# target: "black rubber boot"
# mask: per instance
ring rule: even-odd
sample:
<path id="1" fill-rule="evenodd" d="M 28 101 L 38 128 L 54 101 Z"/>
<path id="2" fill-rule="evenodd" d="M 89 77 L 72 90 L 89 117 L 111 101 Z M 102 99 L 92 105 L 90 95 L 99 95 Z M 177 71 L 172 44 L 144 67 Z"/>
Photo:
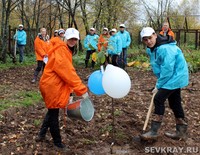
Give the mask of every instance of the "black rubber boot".
<path id="1" fill-rule="evenodd" d="M 45 117 L 42 125 L 38 136 L 36 139 L 36 142 L 40 142 L 46 140 L 46 138 L 45 137 L 49 127 L 49 116 L 48 111 Z"/>
<path id="2" fill-rule="evenodd" d="M 88 66 L 88 62 L 90 61 L 86 60 L 85 61 L 85 68 L 89 67 Z"/>
<path id="3" fill-rule="evenodd" d="M 94 69 L 95 63 L 96 62 L 92 60 L 92 67 L 91 65 L 92 69 Z"/>
<path id="4" fill-rule="evenodd" d="M 31 83 L 35 83 L 37 81 L 37 77 L 35 75 L 34 77 L 31 81 Z"/>
<path id="5" fill-rule="evenodd" d="M 52 136 L 54 144 L 58 144 L 61 143 L 61 137 L 60 132 L 58 119 L 57 118 L 53 120 L 52 120 L 50 124 L 50 132 Z"/>
<path id="6" fill-rule="evenodd" d="M 148 130 L 148 132 L 143 134 L 140 136 L 142 140 L 157 140 L 158 136 L 158 134 L 157 134 L 159 127 L 160 129 L 161 123 L 162 122 L 158 122 L 152 121 L 151 124 L 151 128 L 149 132 Z"/>
<path id="7" fill-rule="evenodd" d="M 39 71 L 36 69 L 34 73 L 34 77 L 31 82 L 34 83 L 37 81 L 37 76 L 38 78 Z"/>
<path id="8" fill-rule="evenodd" d="M 54 143 L 55 149 L 57 149 L 59 151 L 66 152 L 70 154 L 72 153 L 70 153 L 71 151 L 67 146 L 62 143 Z"/>
<path id="9" fill-rule="evenodd" d="M 150 131 L 147 132 L 141 135 L 140 136 L 141 139 L 146 141 L 151 140 L 157 140 L 158 136 L 157 131 L 158 133 L 158 129 L 160 128 L 162 120 L 162 116 L 160 115 L 155 115 L 154 114 L 153 119 L 151 123 L 151 127 Z"/>
<path id="10" fill-rule="evenodd" d="M 180 118 L 176 118 L 176 132 L 172 133 L 174 132 L 165 132 L 165 136 L 166 136 L 173 139 L 178 140 L 186 140 L 187 138 L 187 127 L 188 127 L 187 123 L 184 119 Z"/>

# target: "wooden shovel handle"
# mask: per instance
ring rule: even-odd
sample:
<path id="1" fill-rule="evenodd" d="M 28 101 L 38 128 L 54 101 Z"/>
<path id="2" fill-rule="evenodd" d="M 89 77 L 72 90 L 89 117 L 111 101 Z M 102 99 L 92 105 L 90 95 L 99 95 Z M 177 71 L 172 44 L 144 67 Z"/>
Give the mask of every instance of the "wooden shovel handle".
<path id="1" fill-rule="evenodd" d="M 145 131 L 150 117 L 152 110 L 154 101 L 153 103 L 154 99 L 154 97 L 156 93 L 153 93 L 151 100 L 151 101 L 148 111 L 145 122 L 143 127 L 143 131 Z"/>

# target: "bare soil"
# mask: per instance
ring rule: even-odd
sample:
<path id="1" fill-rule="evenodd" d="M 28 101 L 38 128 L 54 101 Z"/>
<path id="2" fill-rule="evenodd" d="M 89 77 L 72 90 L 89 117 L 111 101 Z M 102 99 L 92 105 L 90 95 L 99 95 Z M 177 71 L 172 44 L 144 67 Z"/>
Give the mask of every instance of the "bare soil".
<path id="1" fill-rule="evenodd" d="M 72 150 L 66 153 L 56 149 L 53 145 L 50 133 L 47 134 L 48 141 L 36 143 L 35 139 L 38 133 L 43 119 L 46 113 L 46 109 L 42 100 L 32 106 L 26 107 L 11 108 L 0 112 L 0 155 L 30 155 L 28 154 L 41 155 L 45 154 L 52 155 L 61 154 L 84 155 L 108 155 L 112 154 L 121 155 L 167 154 L 200 154 L 200 96 L 200 72 L 191 74 L 190 79 L 190 85 L 182 90 L 182 101 L 187 118 L 189 123 L 188 128 L 188 138 L 186 141 L 172 140 L 164 136 L 164 132 L 170 130 L 175 130 L 175 123 L 173 114 L 166 101 L 166 107 L 165 116 L 160 130 L 159 131 L 160 136 L 156 142 L 147 143 L 145 142 L 136 141 L 134 137 L 141 134 L 144 123 L 152 95 L 151 90 L 154 86 L 156 80 L 151 71 L 147 71 L 137 70 L 131 67 L 126 69 L 131 79 L 132 83 L 131 90 L 127 96 L 123 98 L 113 100 L 114 118 L 112 114 L 112 100 L 108 95 L 97 96 L 91 93 L 90 96 L 93 101 L 95 109 L 95 114 L 93 119 L 89 122 L 85 122 L 81 120 L 76 120 L 67 118 L 65 122 L 64 115 L 64 111 L 60 109 L 60 126 L 62 139 L 65 144 Z M 13 93 L 17 90 L 24 90 L 29 91 L 34 90 L 39 91 L 38 86 L 38 81 L 35 85 L 30 82 L 34 71 L 35 66 L 18 68 L 16 67 L 1 71 L 0 72 L 0 86 L 7 86 L 0 94 L 0 101 L 4 99 L 8 94 Z M 87 78 L 93 71 L 89 69 L 77 68 L 77 72 L 80 76 L 85 84 L 87 84 Z M 174 150 L 179 148 L 183 148 L 183 150 Z M 156 150 L 161 148 L 164 150 Z M 175 149 L 173 150 L 166 150 L 168 149 Z M 150 125 L 148 125 L 149 130 Z"/>

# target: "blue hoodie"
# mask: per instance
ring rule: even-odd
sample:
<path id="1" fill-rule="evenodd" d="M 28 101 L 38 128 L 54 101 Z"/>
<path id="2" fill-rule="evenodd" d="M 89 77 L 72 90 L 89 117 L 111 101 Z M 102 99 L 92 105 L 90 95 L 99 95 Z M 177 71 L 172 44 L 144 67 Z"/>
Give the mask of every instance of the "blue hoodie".
<path id="1" fill-rule="evenodd" d="M 109 38 L 107 50 L 108 54 L 113 55 L 119 54 L 118 55 L 122 52 L 122 43 L 121 39 L 117 34 L 117 33 L 114 35 L 113 35 Z"/>
<path id="2" fill-rule="evenodd" d="M 97 44 L 98 44 L 98 40 L 99 36 L 97 34 L 91 35 L 89 34 L 85 37 L 84 42 L 84 48 L 87 50 L 97 50 L 98 49 Z"/>
<path id="3" fill-rule="evenodd" d="M 26 45 L 26 40 L 27 36 L 25 31 L 23 30 L 18 30 L 16 34 L 14 36 L 15 41 L 17 38 L 17 44 L 20 45 Z"/>
<path id="4" fill-rule="evenodd" d="M 122 48 L 126 48 L 130 46 L 131 40 L 131 39 L 130 35 L 128 31 L 124 30 L 123 32 L 119 31 L 118 31 L 117 35 L 118 34 L 122 41 Z"/>
<path id="5" fill-rule="evenodd" d="M 187 63 L 181 50 L 178 46 L 177 46 L 175 41 L 171 42 L 158 45 L 151 49 L 147 47 L 147 53 L 150 57 L 150 62 L 153 72 L 156 76 L 157 77 L 156 88 L 158 89 L 162 88 L 171 90 L 175 89 L 182 88 L 188 85 L 189 81 L 189 75 Z M 159 34 L 157 39 L 158 41 L 159 39 Z"/>

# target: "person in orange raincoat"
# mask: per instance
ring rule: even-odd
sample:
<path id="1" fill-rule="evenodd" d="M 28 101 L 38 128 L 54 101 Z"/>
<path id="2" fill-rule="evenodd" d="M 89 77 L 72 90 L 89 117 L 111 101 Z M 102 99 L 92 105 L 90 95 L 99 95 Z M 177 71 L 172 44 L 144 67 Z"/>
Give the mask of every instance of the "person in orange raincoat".
<path id="1" fill-rule="evenodd" d="M 58 41 L 59 40 L 63 40 L 64 42 L 65 35 L 64 37 L 65 33 L 65 30 L 64 29 L 60 29 L 56 31 L 57 35 L 58 36 L 54 36 L 50 39 L 49 43 L 50 41 L 49 45 L 49 49 L 53 48 L 54 44 L 55 46 L 56 44 Z"/>
<path id="2" fill-rule="evenodd" d="M 172 36 L 172 37 L 175 41 L 175 36 L 173 32 L 169 27 L 169 23 L 168 22 L 164 22 L 163 24 L 162 31 L 160 31 L 160 34 L 164 36 L 168 35 L 171 36 Z"/>
<path id="3" fill-rule="evenodd" d="M 57 148 L 66 149 L 68 148 L 62 143 L 61 138 L 59 126 L 59 119 L 58 121 L 59 113 L 59 108 L 65 109 L 69 101 L 70 93 L 74 92 L 77 96 L 81 96 L 84 98 L 88 98 L 87 88 L 82 82 L 79 76 L 78 76 L 72 63 L 72 56 L 74 51 L 74 47 L 77 43 L 79 39 L 79 31 L 73 28 L 68 28 L 65 33 L 65 41 L 62 40 L 62 38 L 58 39 L 54 39 L 55 42 L 53 48 L 49 50 L 48 54 L 49 58 L 44 70 L 44 71 L 40 80 L 40 90 L 46 106 L 48 110 L 39 133 L 39 135 L 36 141 L 41 141 L 45 140 L 45 136 L 47 132 L 48 128 L 50 128 L 50 132 L 53 139 L 54 144 Z"/>
<path id="4" fill-rule="evenodd" d="M 107 50 L 108 42 L 108 41 L 110 37 L 108 30 L 109 29 L 105 27 L 104 29 L 103 27 L 103 32 L 100 36 L 98 40 L 98 50 L 99 52 L 103 50 L 106 51 Z M 109 63 L 109 58 L 108 53 L 106 56 L 105 54 L 106 60 L 105 64 Z"/>
<path id="5" fill-rule="evenodd" d="M 31 82 L 34 83 L 38 80 L 37 79 L 39 72 L 44 70 L 45 64 L 43 60 L 43 59 L 49 55 L 47 55 L 49 40 L 49 36 L 47 35 L 46 28 L 42 28 L 41 27 L 40 32 L 36 38 L 34 42 L 35 52 L 37 62 L 37 66 L 34 73 L 34 77 Z"/>
<path id="6" fill-rule="evenodd" d="M 108 30 L 108 28 L 103 28 L 103 32 L 100 36 L 98 40 L 98 51 L 101 51 L 102 49 L 103 46 L 105 51 L 106 50 L 108 45 L 108 40 L 110 36 Z"/>

